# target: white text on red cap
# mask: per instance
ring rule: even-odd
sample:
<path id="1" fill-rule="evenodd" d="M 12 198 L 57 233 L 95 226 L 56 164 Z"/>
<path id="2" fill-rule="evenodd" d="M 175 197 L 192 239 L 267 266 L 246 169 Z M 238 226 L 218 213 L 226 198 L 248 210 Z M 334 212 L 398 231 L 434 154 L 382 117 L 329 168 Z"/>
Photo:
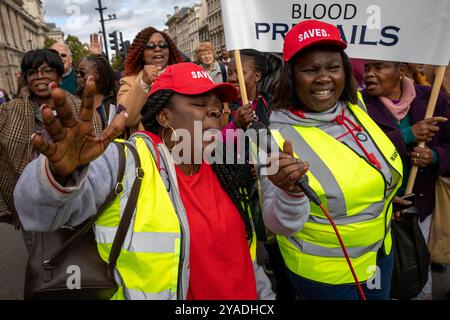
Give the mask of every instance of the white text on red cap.
<path id="1" fill-rule="evenodd" d="M 316 29 L 318 28 L 314 29 L 307 30 L 299 34 L 298 37 L 299 42 L 301 42 L 309 38 L 318 37 L 329 37 L 329 35 L 325 29 Z"/>
<path id="2" fill-rule="evenodd" d="M 192 71 L 191 74 L 193 79 L 205 78 L 210 80 L 213 81 L 212 79 L 206 71 Z"/>

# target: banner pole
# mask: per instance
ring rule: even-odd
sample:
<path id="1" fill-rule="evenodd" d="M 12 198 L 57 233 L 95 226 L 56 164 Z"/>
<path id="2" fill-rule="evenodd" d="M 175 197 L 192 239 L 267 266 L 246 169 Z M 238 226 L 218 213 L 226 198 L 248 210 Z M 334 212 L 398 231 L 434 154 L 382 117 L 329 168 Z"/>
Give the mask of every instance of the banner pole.
<path id="1" fill-rule="evenodd" d="M 223 111 L 222 126 L 225 127 L 228 123 L 230 111 L 229 104 L 228 102 L 224 102 L 223 105 Z"/>
<path id="2" fill-rule="evenodd" d="M 240 50 L 234 50 L 234 54 L 235 58 L 236 66 L 238 77 L 240 92 L 242 100 L 243 105 L 249 104 L 248 103 L 248 99 L 244 78 L 244 74 L 243 72 L 241 59 Z"/>
<path id="3" fill-rule="evenodd" d="M 438 66 L 436 75 L 431 94 L 427 108 L 425 119 L 431 118 L 433 116 L 439 93 L 443 80 L 446 68 L 446 66 Z M 418 166 L 412 165 L 410 174 L 405 192 L 406 195 L 412 192 L 414 184 L 417 174 L 418 170 Z M 417 147 L 425 147 L 425 142 L 420 142 Z"/>

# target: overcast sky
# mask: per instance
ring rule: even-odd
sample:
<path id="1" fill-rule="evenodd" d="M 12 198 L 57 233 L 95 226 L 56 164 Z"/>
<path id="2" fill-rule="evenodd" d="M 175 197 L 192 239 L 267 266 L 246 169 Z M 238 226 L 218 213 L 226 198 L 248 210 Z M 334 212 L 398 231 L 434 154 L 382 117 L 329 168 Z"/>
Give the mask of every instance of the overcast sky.
<path id="1" fill-rule="evenodd" d="M 165 23 L 167 14 L 174 14 L 174 6 L 193 6 L 194 3 L 200 3 L 200 0 L 102 0 L 102 6 L 108 8 L 104 12 L 104 18 L 107 19 L 108 14 L 116 14 L 117 20 L 105 22 L 105 29 L 107 34 L 117 30 L 121 31 L 123 35 L 123 40 L 128 40 L 132 41 L 137 33 L 148 26 L 153 26 L 161 30 L 166 28 Z M 89 33 L 98 32 L 101 28 L 99 13 L 95 8 L 98 8 L 98 0 L 42 0 L 43 4 L 46 22 L 54 22 L 64 33 L 66 38 L 69 34 L 78 36 L 82 42 L 89 42 Z"/>

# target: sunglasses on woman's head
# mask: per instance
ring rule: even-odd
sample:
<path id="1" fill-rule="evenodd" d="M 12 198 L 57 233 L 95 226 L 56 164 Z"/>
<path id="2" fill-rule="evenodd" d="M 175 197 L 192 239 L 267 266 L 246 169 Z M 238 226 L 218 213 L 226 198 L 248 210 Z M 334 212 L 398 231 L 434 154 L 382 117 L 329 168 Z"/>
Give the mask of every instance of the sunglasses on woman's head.
<path id="1" fill-rule="evenodd" d="M 161 49 L 166 49 L 170 46 L 166 43 L 161 41 L 161 42 L 157 43 L 159 44 L 154 43 L 150 43 L 146 44 L 145 48 L 151 50 L 155 50 L 157 46 L 158 47 Z"/>

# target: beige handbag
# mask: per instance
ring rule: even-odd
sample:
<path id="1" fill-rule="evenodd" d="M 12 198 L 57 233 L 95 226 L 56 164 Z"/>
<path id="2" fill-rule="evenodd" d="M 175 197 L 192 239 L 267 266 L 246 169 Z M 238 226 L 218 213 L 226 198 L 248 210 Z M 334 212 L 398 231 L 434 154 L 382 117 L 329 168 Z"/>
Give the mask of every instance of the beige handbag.
<path id="1" fill-rule="evenodd" d="M 435 208 L 431 226 L 429 245 L 429 249 L 431 254 L 431 260 L 437 263 L 450 264 L 450 178 L 447 178 L 439 176 L 436 181 Z"/>

